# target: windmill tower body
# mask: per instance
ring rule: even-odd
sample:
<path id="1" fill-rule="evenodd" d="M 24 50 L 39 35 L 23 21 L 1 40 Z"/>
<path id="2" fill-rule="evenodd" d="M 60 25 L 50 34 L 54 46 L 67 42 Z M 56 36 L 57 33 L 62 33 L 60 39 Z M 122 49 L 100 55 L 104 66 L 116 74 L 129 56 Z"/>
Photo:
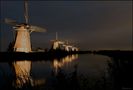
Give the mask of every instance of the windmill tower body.
<path id="1" fill-rule="evenodd" d="M 55 49 L 59 48 L 59 42 L 58 37 L 58 33 L 56 31 L 56 39 L 53 44 L 53 49 L 57 50 Z"/>
<path id="2" fill-rule="evenodd" d="M 58 41 L 54 41 L 53 45 L 53 49 L 56 50 L 58 47 L 59 49 L 59 42 Z"/>
<path id="3" fill-rule="evenodd" d="M 16 38 L 14 47 L 14 51 L 17 52 L 31 52 L 31 46 L 30 37 L 30 33 L 27 29 L 27 28 L 24 27 L 26 26 L 20 26 L 20 27 L 16 29 Z"/>

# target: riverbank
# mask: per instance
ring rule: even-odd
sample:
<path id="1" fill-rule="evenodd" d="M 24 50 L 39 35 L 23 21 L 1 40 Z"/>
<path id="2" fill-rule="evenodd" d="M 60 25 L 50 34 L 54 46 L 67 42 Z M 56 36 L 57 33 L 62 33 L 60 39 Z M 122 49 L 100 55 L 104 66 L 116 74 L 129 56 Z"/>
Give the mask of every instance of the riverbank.
<path id="1" fill-rule="evenodd" d="M 3 62 L 17 60 L 34 60 L 32 61 L 37 60 L 48 60 L 59 59 L 64 57 L 68 55 L 77 54 L 96 54 L 108 56 L 113 58 L 122 59 L 132 59 L 133 61 L 133 51 L 128 51 L 112 50 L 101 50 L 99 51 L 77 51 L 71 52 L 57 51 L 41 52 L 33 52 L 29 53 L 19 52 L 0 52 L 0 62 Z"/>

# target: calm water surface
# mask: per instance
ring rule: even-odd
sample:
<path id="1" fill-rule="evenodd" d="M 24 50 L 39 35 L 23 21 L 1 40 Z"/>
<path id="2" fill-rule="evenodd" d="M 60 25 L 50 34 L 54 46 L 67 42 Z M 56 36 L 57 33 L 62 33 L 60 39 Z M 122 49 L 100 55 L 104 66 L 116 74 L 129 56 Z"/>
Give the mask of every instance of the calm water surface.
<path id="1" fill-rule="evenodd" d="M 9 63 L 5 62 L 0 63 L 0 88 L 2 89 L 11 88 L 15 89 L 32 90 L 78 90 L 121 90 L 128 89 L 128 90 L 132 89 L 131 83 L 125 84 L 126 83 L 118 84 L 120 80 L 114 79 L 118 76 L 115 77 L 115 70 L 117 70 L 116 64 L 113 61 L 113 59 L 106 56 L 89 54 L 84 54 L 80 55 L 76 54 L 77 55 L 72 55 L 64 57 L 65 58 L 50 60 L 52 61 L 46 60 L 41 60 L 33 61 L 27 60 L 12 62 Z M 131 78 L 129 74 L 130 79 L 132 79 L 132 76 Z M 123 66 L 120 62 L 121 66 L 121 67 Z M 127 68 L 129 67 L 125 67 L 125 69 Z M 119 70 L 121 70 L 120 67 Z M 128 71 L 131 72 L 133 71 Z"/>

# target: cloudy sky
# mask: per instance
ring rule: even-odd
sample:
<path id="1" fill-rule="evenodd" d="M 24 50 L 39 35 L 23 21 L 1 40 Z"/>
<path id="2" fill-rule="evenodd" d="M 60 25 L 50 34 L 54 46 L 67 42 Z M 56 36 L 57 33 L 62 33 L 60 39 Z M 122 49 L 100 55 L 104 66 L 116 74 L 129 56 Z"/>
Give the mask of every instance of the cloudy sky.
<path id="1" fill-rule="evenodd" d="M 55 38 L 55 32 L 58 32 L 59 36 L 59 39 L 62 40 L 66 41 L 67 40 L 72 44 L 79 47 L 79 48 L 83 50 L 90 49 L 94 50 L 95 49 L 119 49 L 121 50 L 126 49 L 131 50 L 132 48 L 132 2 L 130 1 L 77 1 L 29 1 L 29 23 L 35 25 L 37 25 L 43 27 L 47 29 L 47 33 L 39 33 L 33 32 L 31 35 L 31 39 L 32 45 L 34 48 L 38 47 L 45 48 L 49 48 L 51 44 L 50 40 L 56 39 Z M 24 22 L 24 14 L 23 16 L 24 2 L 22 1 L 6 1 L 2 0 L 0 4 L 1 8 L 1 16 L 0 40 L 0 47 L 1 51 L 6 51 L 7 48 L 9 43 L 13 40 L 13 30 L 11 26 L 4 23 L 4 18 L 9 18 L 17 20 L 19 22 Z"/>

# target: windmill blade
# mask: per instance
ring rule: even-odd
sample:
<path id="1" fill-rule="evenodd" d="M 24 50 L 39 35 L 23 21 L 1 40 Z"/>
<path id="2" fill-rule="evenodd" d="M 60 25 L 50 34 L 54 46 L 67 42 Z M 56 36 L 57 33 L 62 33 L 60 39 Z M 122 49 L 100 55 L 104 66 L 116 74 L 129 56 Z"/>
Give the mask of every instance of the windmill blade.
<path id="1" fill-rule="evenodd" d="M 24 11 L 25 23 L 28 24 L 29 22 L 28 9 L 28 0 L 25 0 L 24 3 Z"/>
<path id="2" fill-rule="evenodd" d="M 36 26 L 31 25 L 29 30 L 36 32 L 46 32 L 46 29 Z"/>
<path id="3" fill-rule="evenodd" d="M 17 25 L 18 23 L 17 24 L 16 20 L 11 19 L 7 18 L 6 17 L 4 21 L 6 24 L 13 25 Z"/>
<path id="4" fill-rule="evenodd" d="M 56 40 L 58 40 L 58 32 L 56 32 Z"/>
<path id="5" fill-rule="evenodd" d="M 55 42 L 55 40 L 50 40 L 51 43 Z"/>

